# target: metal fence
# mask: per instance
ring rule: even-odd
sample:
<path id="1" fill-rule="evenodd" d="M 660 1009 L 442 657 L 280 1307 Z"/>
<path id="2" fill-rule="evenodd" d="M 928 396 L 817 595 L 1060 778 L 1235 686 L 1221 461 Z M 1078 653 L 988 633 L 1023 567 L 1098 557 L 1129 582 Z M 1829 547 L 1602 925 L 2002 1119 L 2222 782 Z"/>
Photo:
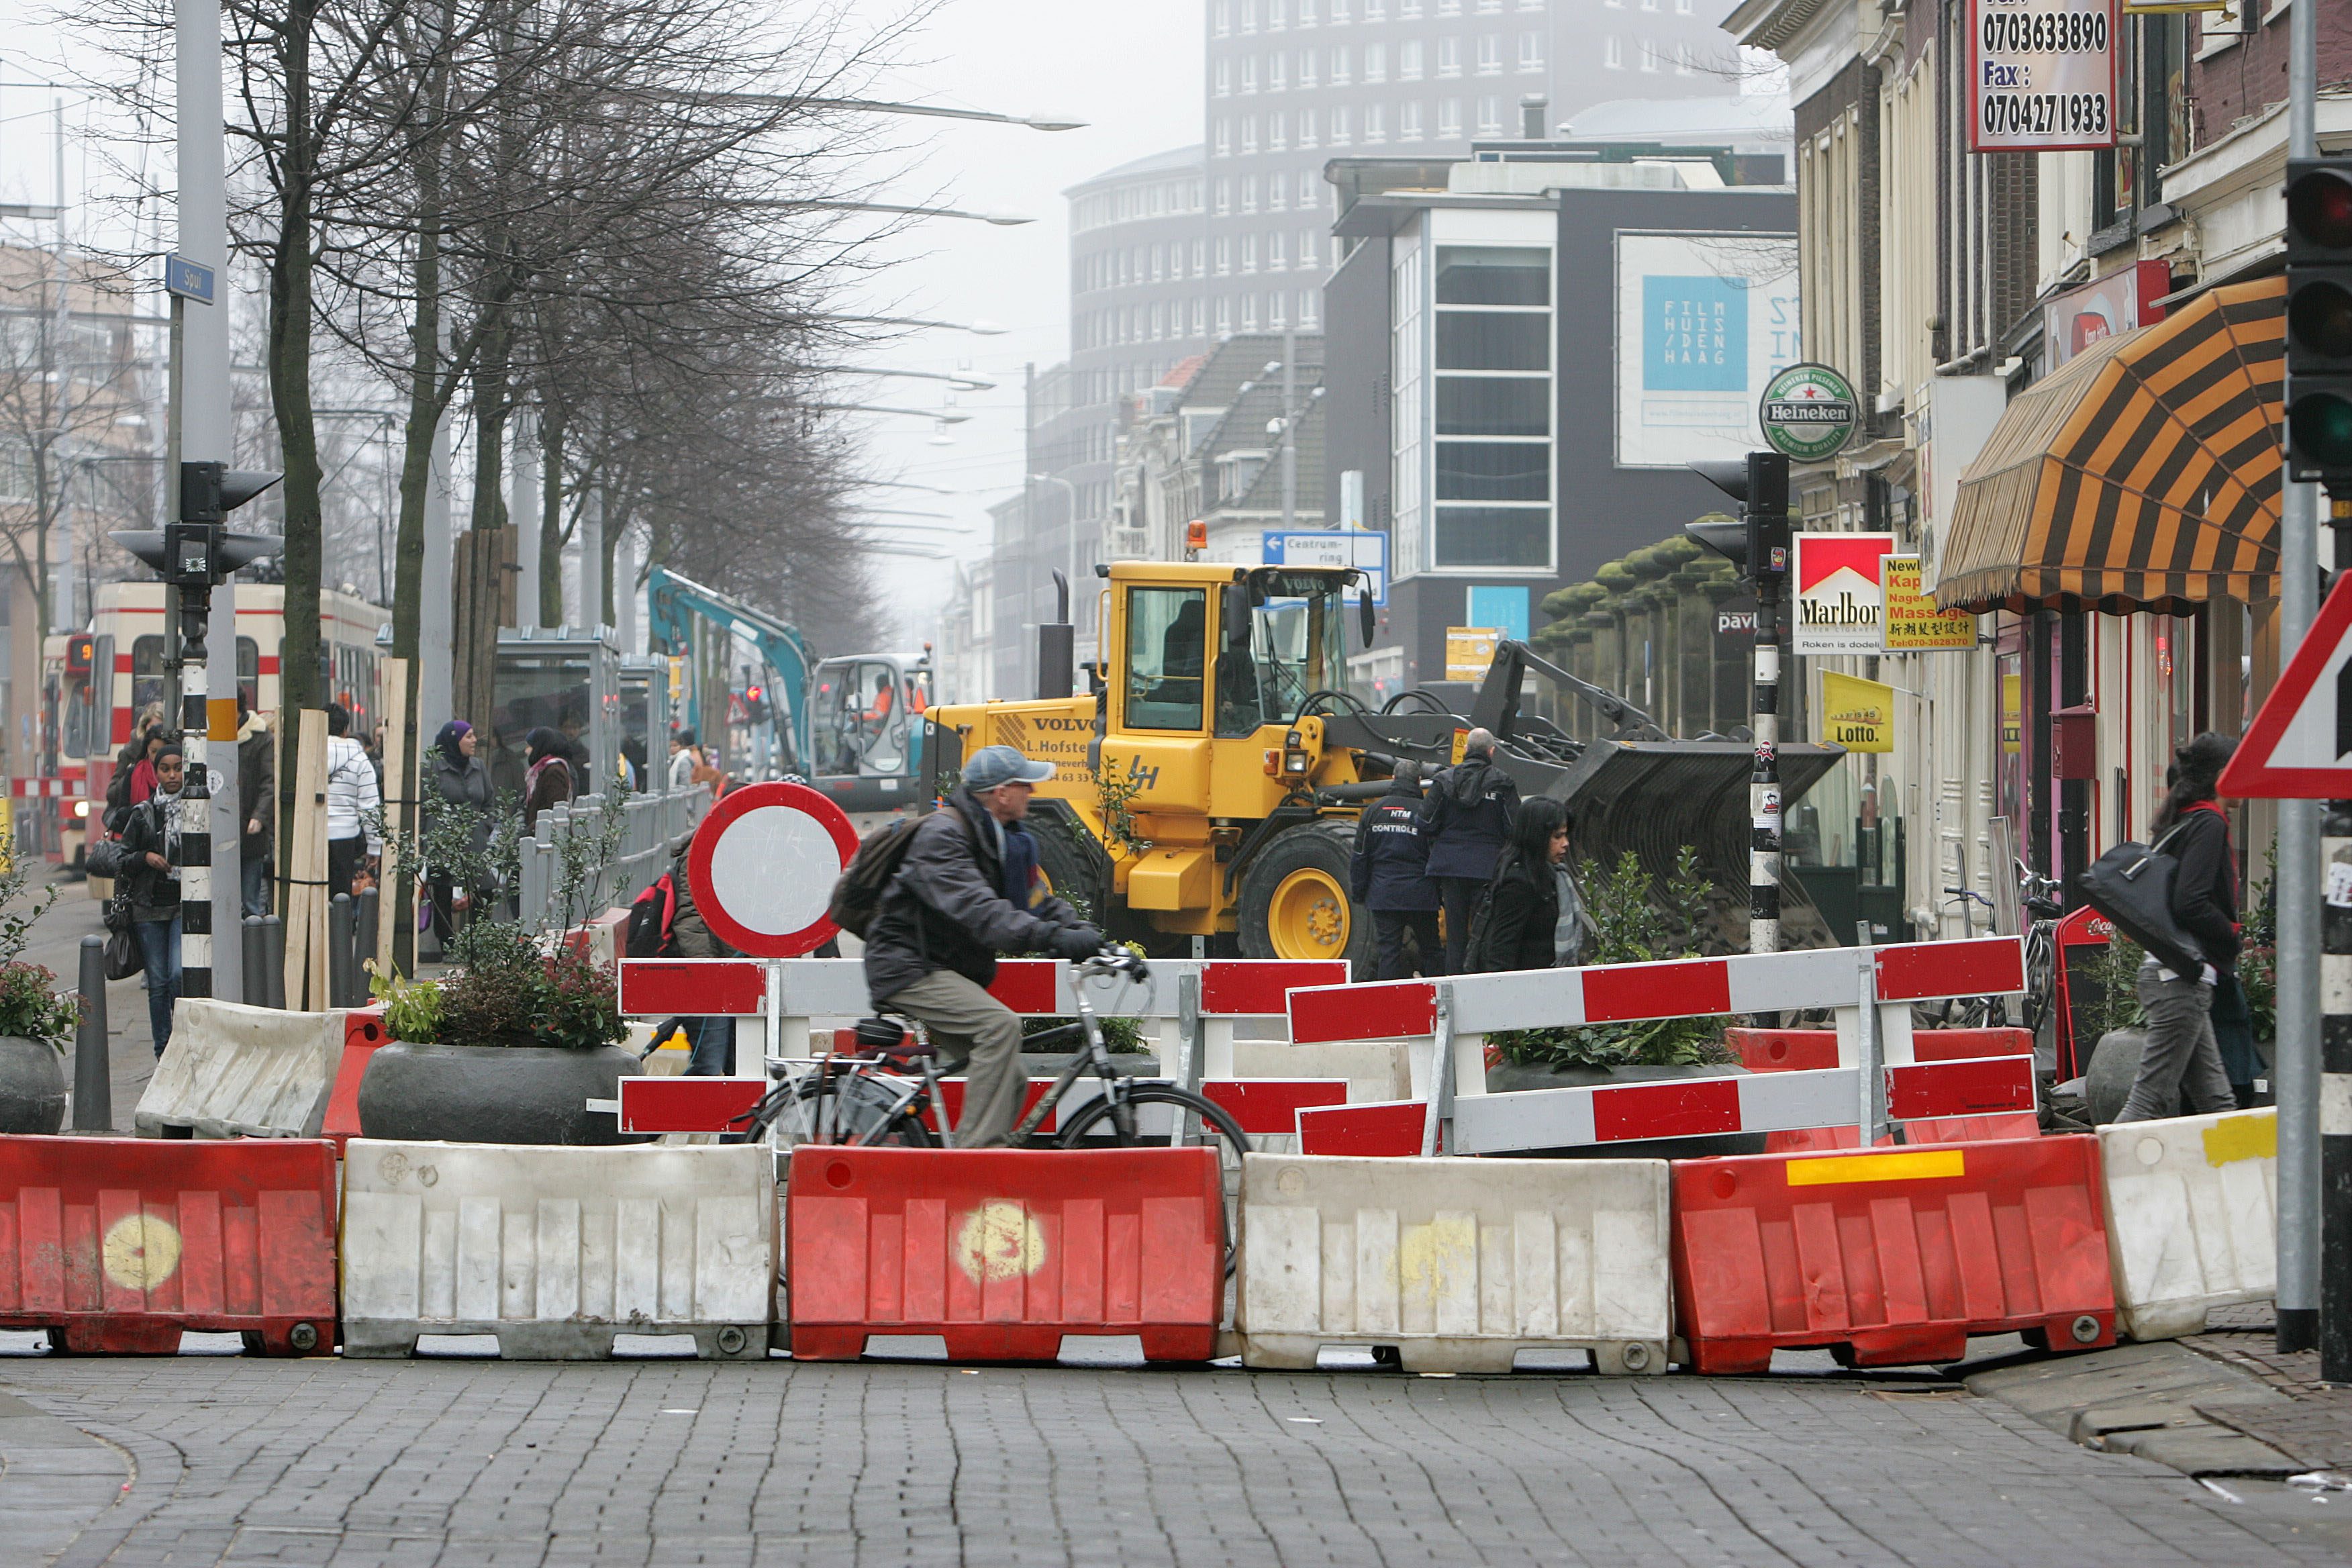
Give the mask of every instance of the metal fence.
<path id="1" fill-rule="evenodd" d="M 541 811 L 533 836 L 521 839 L 519 886 L 519 915 L 527 927 L 544 928 L 562 920 L 565 912 L 554 907 L 562 881 L 564 847 L 568 840 L 601 841 L 608 811 L 620 811 L 623 826 L 616 853 L 598 869 L 573 913 L 591 918 L 608 907 L 625 906 L 662 874 L 670 862 L 669 844 L 692 826 L 691 805 L 698 795 L 708 801 L 704 791 L 686 790 L 614 796 L 589 795 Z"/>

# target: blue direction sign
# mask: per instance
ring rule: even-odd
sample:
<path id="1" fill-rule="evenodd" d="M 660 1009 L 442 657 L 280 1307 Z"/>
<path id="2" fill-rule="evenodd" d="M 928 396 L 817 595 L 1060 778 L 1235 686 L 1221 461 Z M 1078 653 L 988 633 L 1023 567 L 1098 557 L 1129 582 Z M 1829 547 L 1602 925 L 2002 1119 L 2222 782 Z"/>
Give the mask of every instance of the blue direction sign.
<path id="1" fill-rule="evenodd" d="M 1388 536 L 1385 532 L 1364 531 L 1265 531 L 1262 536 L 1262 560 L 1265 564 L 1328 568 L 1353 567 L 1368 573 L 1377 604 L 1384 607 L 1388 602 Z"/>
<path id="2" fill-rule="evenodd" d="M 207 305 L 215 303 L 215 277 L 214 269 L 173 253 L 166 258 L 164 286 L 169 293 Z"/>

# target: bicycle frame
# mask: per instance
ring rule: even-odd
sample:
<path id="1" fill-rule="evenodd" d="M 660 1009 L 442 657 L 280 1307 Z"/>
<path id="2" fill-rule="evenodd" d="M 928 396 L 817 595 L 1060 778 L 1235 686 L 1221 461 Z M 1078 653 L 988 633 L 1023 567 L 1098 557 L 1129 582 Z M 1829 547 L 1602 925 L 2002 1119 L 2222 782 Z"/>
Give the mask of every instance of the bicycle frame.
<path id="1" fill-rule="evenodd" d="M 1011 1146 L 1023 1148 L 1085 1071 L 1092 1070 L 1102 1082 L 1105 1095 L 1111 1102 L 1114 1126 L 1122 1142 L 1130 1142 L 1134 1135 L 1134 1111 L 1128 1102 L 1128 1078 L 1118 1072 L 1109 1058 L 1098 1016 L 1087 996 L 1085 973 L 1081 970 L 1073 973 L 1073 988 L 1085 1037 L 1085 1048 L 1075 1054 L 1054 1082 L 1021 1119 L 1009 1136 Z"/>

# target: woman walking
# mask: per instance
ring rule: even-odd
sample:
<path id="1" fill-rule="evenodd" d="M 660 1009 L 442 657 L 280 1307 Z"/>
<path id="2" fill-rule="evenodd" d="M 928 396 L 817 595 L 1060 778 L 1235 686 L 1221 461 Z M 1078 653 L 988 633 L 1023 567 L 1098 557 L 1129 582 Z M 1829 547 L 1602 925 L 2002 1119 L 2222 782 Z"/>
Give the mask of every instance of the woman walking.
<path id="1" fill-rule="evenodd" d="M 435 938 L 446 951 L 455 933 L 455 890 L 464 884 L 469 907 L 485 889 L 472 883 L 480 877 L 490 837 L 493 795 L 487 765 L 478 758 L 478 739 L 467 721 L 453 720 L 443 726 L 434 743 L 434 778 L 441 801 L 449 808 L 470 808 L 475 815 L 471 821 L 467 876 L 459 876 L 447 867 L 432 868 L 428 872 Z"/>
<path id="2" fill-rule="evenodd" d="M 1565 805 L 1554 798 L 1540 796 L 1522 802 L 1469 932 L 1469 973 L 1549 968 L 1574 963 L 1581 947 L 1582 906 L 1566 865 L 1570 823 Z"/>
<path id="3" fill-rule="evenodd" d="M 2118 1121 L 2126 1122 L 2235 1110 L 2237 1106 L 2219 1050 L 2211 1018 L 2217 987 L 2236 984 L 2234 968 L 2240 946 L 2237 863 L 2227 818 L 2217 799 L 2217 782 L 2234 748 L 2234 741 L 2209 731 L 2178 748 L 2168 773 L 2168 791 L 2151 825 L 2158 844 L 2173 855 L 2177 868 L 2170 893 L 2170 910 L 2175 924 L 2195 940 L 2205 959 L 2199 973 L 2177 973 L 2149 956 L 2137 971 L 2137 994 L 2148 1019 L 2137 1076 Z"/>
<path id="4" fill-rule="evenodd" d="M 569 760 L 571 742 L 557 730 L 541 727 L 531 730 L 526 738 L 526 770 L 524 792 L 525 834 L 533 834 L 541 811 L 572 799 L 576 786 Z"/>

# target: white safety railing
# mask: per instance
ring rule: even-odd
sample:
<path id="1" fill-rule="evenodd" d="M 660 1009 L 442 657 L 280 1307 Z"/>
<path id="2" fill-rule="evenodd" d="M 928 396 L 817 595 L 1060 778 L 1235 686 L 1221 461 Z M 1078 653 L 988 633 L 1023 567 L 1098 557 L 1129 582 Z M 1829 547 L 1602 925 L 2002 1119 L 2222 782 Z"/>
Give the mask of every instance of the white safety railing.
<path id="1" fill-rule="evenodd" d="M 562 881 L 566 843 L 598 844 L 604 837 L 606 812 L 620 811 L 623 825 L 616 852 L 596 872 L 570 914 L 593 915 L 612 905 L 626 906 L 668 868 L 671 858 L 668 845 L 692 826 L 693 791 L 665 791 L 661 793 L 582 796 L 541 811 L 533 834 L 520 840 L 518 892 L 520 919 L 529 927 L 551 926 L 567 913 L 553 907 Z"/>

